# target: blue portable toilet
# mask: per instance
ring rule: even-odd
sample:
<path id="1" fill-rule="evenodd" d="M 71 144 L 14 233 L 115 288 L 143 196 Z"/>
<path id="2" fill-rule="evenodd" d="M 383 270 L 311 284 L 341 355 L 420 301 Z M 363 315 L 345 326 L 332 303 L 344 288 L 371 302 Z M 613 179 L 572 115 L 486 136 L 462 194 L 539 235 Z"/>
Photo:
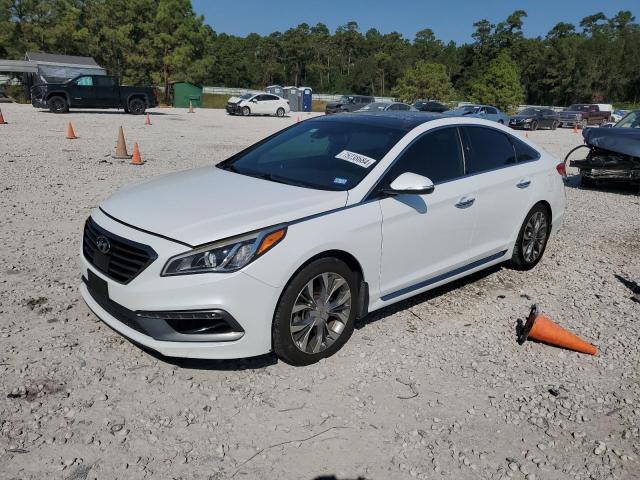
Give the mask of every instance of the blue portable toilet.
<path id="1" fill-rule="evenodd" d="M 301 98 L 300 106 L 300 110 L 304 112 L 312 112 L 312 89 L 309 87 L 299 87 L 299 94 Z"/>

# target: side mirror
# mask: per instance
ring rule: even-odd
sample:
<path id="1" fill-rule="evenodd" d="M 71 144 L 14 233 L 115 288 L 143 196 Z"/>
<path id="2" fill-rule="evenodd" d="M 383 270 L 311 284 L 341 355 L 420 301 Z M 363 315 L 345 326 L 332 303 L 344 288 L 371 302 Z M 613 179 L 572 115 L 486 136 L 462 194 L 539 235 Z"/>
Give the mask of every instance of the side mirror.
<path id="1" fill-rule="evenodd" d="M 254 98 L 254 99 L 251 100 L 252 103 L 257 103 L 258 101 L 258 100 Z"/>
<path id="2" fill-rule="evenodd" d="M 411 194 L 421 195 L 425 194 L 429 194 L 433 192 L 435 188 L 433 183 L 429 178 L 413 173 L 407 172 L 400 175 L 394 180 L 391 183 L 388 188 L 384 189 L 383 192 L 388 195 Z"/>

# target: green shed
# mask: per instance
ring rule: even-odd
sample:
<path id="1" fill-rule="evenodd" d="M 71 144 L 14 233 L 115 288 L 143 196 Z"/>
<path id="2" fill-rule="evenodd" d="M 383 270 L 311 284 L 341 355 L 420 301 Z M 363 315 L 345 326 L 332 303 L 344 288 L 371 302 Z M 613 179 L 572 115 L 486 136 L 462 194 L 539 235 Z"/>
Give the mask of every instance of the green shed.
<path id="1" fill-rule="evenodd" d="M 173 106 L 179 108 L 188 108 L 191 100 L 193 107 L 202 107 L 202 99 L 203 91 L 202 87 L 188 82 L 174 82 L 172 86 Z"/>

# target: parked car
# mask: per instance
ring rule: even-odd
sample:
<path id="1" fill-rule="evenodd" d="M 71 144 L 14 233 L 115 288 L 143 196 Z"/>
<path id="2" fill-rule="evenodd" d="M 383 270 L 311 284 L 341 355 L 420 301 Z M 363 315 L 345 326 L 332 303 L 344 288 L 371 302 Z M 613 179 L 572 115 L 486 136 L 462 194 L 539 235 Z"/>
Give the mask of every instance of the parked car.
<path id="1" fill-rule="evenodd" d="M 44 83 L 34 85 L 31 89 L 31 103 L 36 108 L 47 108 L 54 113 L 65 113 L 71 108 L 122 108 L 127 113 L 138 115 L 143 114 L 147 109 L 157 106 L 157 94 L 155 88 L 139 86 L 120 86 L 117 77 L 100 75 L 82 75 L 63 83 Z"/>
<path id="2" fill-rule="evenodd" d="M 245 116 L 254 115 L 274 115 L 279 117 L 283 117 L 290 112 L 290 106 L 289 101 L 273 94 L 263 93 L 246 93 L 238 97 L 231 97 L 228 101 L 226 108 L 227 113 L 231 115 L 241 115 Z"/>
<path id="3" fill-rule="evenodd" d="M 614 110 L 611 115 L 611 121 L 615 123 L 619 122 L 623 117 L 629 113 L 629 110 Z"/>
<path id="4" fill-rule="evenodd" d="M 172 173 L 121 191 L 95 209 L 85 223 L 81 257 L 82 295 L 92 311 L 111 327 L 135 342 L 169 356 L 205 358 L 238 358 L 273 352 L 294 366 L 310 364 L 337 352 L 351 335 L 356 318 L 503 261 L 520 270 L 532 269 L 542 258 L 550 233 L 557 229 L 565 212 L 564 164 L 497 123 L 473 118 L 445 118 L 420 112 L 385 112 L 315 117 L 278 132 L 215 166 Z"/>
<path id="5" fill-rule="evenodd" d="M 571 127 L 585 128 L 590 125 L 602 125 L 610 121 L 613 108 L 611 104 L 574 104 L 563 111 L 559 113 L 560 126 Z"/>
<path id="6" fill-rule="evenodd" d="M 374 102 L 375 100 L 373 96 L 355 95 L 343 95 L 339 101 L 326 103 L 325 114 L 329 114 L 345 112 L 353 112 L 360 109 L 366 105 Z"/>
<path id="7" fill-rule="evenodd" d="M 411 106 L 407 104 L 399 102 L 373 102 L 366 105 L 356 112 L 369 112 L 392 111 L 407 111 L 412 110 Z"/>
<path id="8" fill-rule="evenodd" d="M 441 113 L 449 110 L 447 106 L 435 101 L 418 100 L 414 104 L 414 108 L 420 111 L 432 112 Z"/>
<path id="9" fill-rule="evenodd" d="M 445 112 L 445 115 L 456 116 L 466 116 L 485 119 L 502 124 L 507 124 L 509 121 L 509 116 L 504 113 L 495 107 L 487 105 L 464 105 L 456 109 Z"/>
<path id="10" fill-rule="evenodd" d="M 534 131 L 540 128 L 548 128 L 555 130 L 560 123 L 558 114 L 554 111 L 548 108 L 544 108 L 530 107 L 531 108 L 526 108 L 517 114 L 512 116 L 509 121 L 509 127 L 516 129 L 526 129 Z"/>
<path id="11" fill-rule="evenodd" d="M 585 158 L 569 161 L 570 166 L 578 168 L 580 175 L 581 186 L 592 187 L 602 182 L 621 182 L 635 184 L 640 186 L 640 109 L 629 113 L 612 128 L 587 128 L 583 130 L 584 144 L 580 145 L 569 152 L 565 158 L 565 164 L 575 151 L 587 148 L 588 152 Z"/>

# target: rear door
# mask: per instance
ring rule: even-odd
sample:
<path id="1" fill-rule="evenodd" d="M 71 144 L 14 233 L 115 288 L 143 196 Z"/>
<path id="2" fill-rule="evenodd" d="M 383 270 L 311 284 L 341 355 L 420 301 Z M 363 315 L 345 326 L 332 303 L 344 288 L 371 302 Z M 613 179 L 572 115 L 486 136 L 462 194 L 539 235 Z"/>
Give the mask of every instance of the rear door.
<path id="1" fill-rule="evenodd" d="M 80 77 L 71 82 L 69 95 L 70 97 L 70 107 L 97 107 L 97 101 L 94 88 L 93 76 L 89 76 Z"/>
<path id="2" fill-rule="evenodd" d="M 471 182 L 469 189 L 476 192 L 474 211 L 476 222 L 470 249 L 474 256 L 485 256 L 494 254 L 508 249 L 528 210 L 532 191 L 531 185 L 537 181 L 534 161 L 517 161 L 517 155 L 513 137 L 500 130 L 482 126 L 465 126 L 461 128 L 464 150 L 467 179 Z"/>
<path id="3" fill-rule="evenodd" d="M 473 180 L 464 177 L 464 165 L 459 134 L 457 127 L 446 127 L 426 132 L 411 143 L 381 180 L 380 187 L 385 188 L 402 173 L 409 172 L 425 176 L 431 179 L 435 185 L 434 193 L 422 195 L 398 195 L 379 199 L 383 220 L 382 228 L 383 242 L 381 262 L 381 291 L 383 300 L 389 300 L 425 287 L 441 275 L 445 275 L 458 267 L 469 263 L 469 252 L 468 247 L 472 237 L 475 212 L 473 206 L 474 197 Z"/>
<path id="4" fill-rule="evenodd" d="M 95 101 L 96 101 L 96 106 L 101 107 L 120 107 L 119 90 L 115 77 L 107 76 L 93 76 Z"/>

